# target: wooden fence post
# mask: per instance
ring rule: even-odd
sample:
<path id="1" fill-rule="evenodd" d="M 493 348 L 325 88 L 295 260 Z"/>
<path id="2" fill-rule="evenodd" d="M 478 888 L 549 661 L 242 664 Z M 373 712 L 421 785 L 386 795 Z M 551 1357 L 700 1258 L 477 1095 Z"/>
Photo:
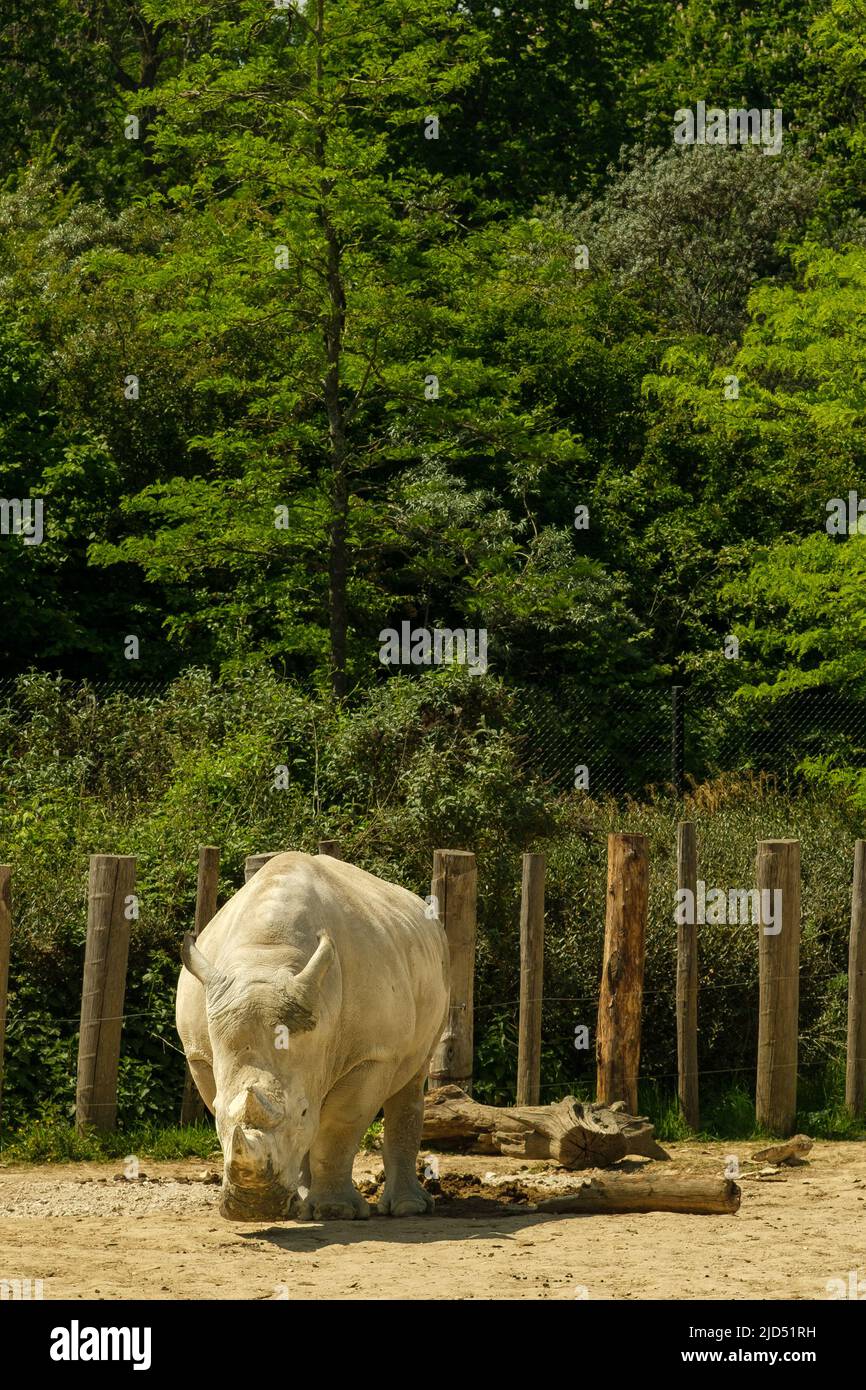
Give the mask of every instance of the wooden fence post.
<path id="1" fill-rule="evenodd" d="M 644 835 L 615 833 L 608 836 L 608 872 L 604 953 L 596 1042 L 598 1102 L 609 1104 L 621 1099 L 632 1114 L 637 1114 L 637 1101 L 645 947 L 649 876 L 647 839 Z"/>
<path id="2" fill-rule="evenodd" d="M 848 1017 L 846 1083 L 846 1105 L 853 1115 L 861 1117 L 866 1113 L 866 840 L 859 839 L 855 844 L 854 871 L 853 875 L 848 975 Z"/>
<path id="3" fill-rule="evenodd" d="M 683 1116 L 692 1129 L 699 1128 L 699 1093 L 697 1037 L 698 989 L 698 938 L 695 906 L 697 893 L 697 853 L 695 824 L 691 822 L 679 822 L 677 829 L 677 890 L 688 890 L 689 896 L 677 914 L 677 961 L 676 994 L 678 1079 L 678 1093 Z M 686 910 L 689 903 L 692 911 Z"/>
<path id="4" fill-rule="evenodd" d="M 130 904 L 135 882 L 135 860 L 131 857 L 93 854 L 90 858 L 88 893 L 88 914 L 78 1060 L 76 1100 L 76 1126 L 80 1133 L 87 1125 L 106 1131 L 114 1129 L 116 1124 L 117 1084 L 131 916 Z"/>
<path id="5" fill-rule="evenodd" d="M 322 855 L 328 855 L 339 860 L 343 859 L 339 840 L 323 840 L 318 842 L 318 853 Z"/>
<path id="6" fill-rule="evenodd" d="M 476 862 L 474 853 L 458 850 L 435 850 L 431 894 L 437 904 L 439 919 L 445 929 L 450 953 L 450 1002 L 448 1023 L 431 1059 L 429 1074 L 430 1088 L 454 1083 L 471 1095 L 473 1060 L 473 1005 L 477 882 Z"/>
<path id="7" fill-rule="evenodd" d="M 520 998 L 517 1088 L 517 1105 L 538 1105 L 540 1095 L 543 971 L 544 929 L 544 903 L 546 858 L 543 854 L 527 853 L 522 856 L 522 885 L 520 919 Z"/>
<path id="8" fill-rule="evenodd" d="M 759 1025 L 756 1094 L 756 1119 L 758 1126 L 785 1138 L 793 1133 L 796 1119 L 799 977 L 800 903 L 800 844 L 797 839 L 758 841 L 756 867 L 756 879 L 760 902 L 759 923 Z"/>
<path id="9" fill-rule="evenodd" d="M 11 866 L 0 864 L 0 1118 L 2 1118 L 2 1100 L 7 1006 L 8 996 L 8 977 L 11 947 Z"/>
<path id="10" fill-rule="evenodd" d="M 215 846 L 200 846 L 199 853 L 195 915 L 193 934 L 195 939 L 216 914 L 220 856 L 219 848 Z M 203 1121 L 205 1113 L 205 1107 L 193 1080 L 188 1064 L 185 1064 L 185 1078 L 180 1120 L 181 1125 L 190 1125 Z"/>
<path id="11" fill-rule="evenodd" d="M 270 852 L 247 856 L 245 862 L 244 873 L 245 883 L 266 863 L 280 852 Z"/>

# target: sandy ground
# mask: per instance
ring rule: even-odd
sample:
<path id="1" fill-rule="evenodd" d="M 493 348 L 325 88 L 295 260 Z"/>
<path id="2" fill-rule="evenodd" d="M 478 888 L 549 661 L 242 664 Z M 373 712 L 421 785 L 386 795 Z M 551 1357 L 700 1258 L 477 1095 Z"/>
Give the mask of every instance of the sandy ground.
<path id="1" fill-rule="evenodd" d="M 777 1180 L 742 1180 L 742 1208 L 735 1216 L 690 1216 L 662 1213 L 599 1216 L 534 1214 L 520 1209 L 517 1181 L 538 1192 L 568 1190 L 576 1179 L 546 1164 L 461 1155 L 439 1156 L 445 1198 L 434 1217 L 394 1220 L 374 1215 L 369 1222 L 235 1224 L 219 1217 L 218 1162 L 141 1163 L 144 1181 L 126 1182 L 120 1163 L 0 1167 L 0 1278 L 42 1278 L 44 1298 L 269 1299 L 828 1299 L 827 1280 L 866 1279 L 866 1144 L 817 1143 L 803 1167 L 782 1170 Z M 736 1144 L 668 1144 L 673 1163 L 649 1165 L 651 1171 L 722 1176 L 726 1156 Z M 354 1175 L 372 1199 L 382 1159 L 376 1155 L 359 1155 Z M 622 1165 L 639 1172 L 641 1160 Z"/>

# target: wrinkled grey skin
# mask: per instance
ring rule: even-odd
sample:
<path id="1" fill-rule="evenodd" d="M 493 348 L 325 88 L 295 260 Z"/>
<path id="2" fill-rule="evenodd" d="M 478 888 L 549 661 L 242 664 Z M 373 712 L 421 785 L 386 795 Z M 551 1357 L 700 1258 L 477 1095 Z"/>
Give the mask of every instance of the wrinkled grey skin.
<path id="1" fill-rule="evenodd" d="M 423 1117 L 423 1087 L 429 1060 L 447 1018 L 449 965 L 446 937 L 438 920 L 428 920 L 421 898 L 332 857 L 287 852 L 269 860 L 227 904 L 194 941 L 186 937 L 177 1000 L 177 1026 L 195 1083 L 215 1119 L 225 1159 L 221 1214 L 237 1220 L 366 1218 L 371 1210 L 352 1182 L 352 1162 L 366 1128 L 384 1105 L 386 1180 L 378 1211 L 398 1215 L 420 1214 L 433 1206 L 414 1174 Z"/>

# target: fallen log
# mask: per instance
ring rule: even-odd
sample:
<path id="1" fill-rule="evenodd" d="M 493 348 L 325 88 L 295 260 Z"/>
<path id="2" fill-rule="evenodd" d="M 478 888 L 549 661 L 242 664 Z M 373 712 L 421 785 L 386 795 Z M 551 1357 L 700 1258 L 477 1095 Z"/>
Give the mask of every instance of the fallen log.
<path id="1" fill-rule="evenodd" d="M 771 1145 L 752 1154 L 753 1160 L 795 1166 L 802 1162 L 813 1146 L 813 1142 L 811 1138 L 805 1135 L 796 1135 L 786 1141 L 775 1145 Z"/>
<path id="2" fill-rule="evenodd" d="M 617 1103 L 611 1107 L 581 1102 L 570 1096 L 555 1104 L 546 1106 L 494 1107 L 477 1103 L 457 1086 L 447 1085 L 426 1093 L 422 1142 L 436 1147 L 468 1143 L 472 1151 L 485 1154 L 494 1153 L 527 1159 L 549 1159 L 568 1169 L 608 1167 L 629 1154 L 659 1159 L 670 1158 L 655 1139 L 653 1127 L 645 1117 L 631 1116 Z"/>
<path id="3" fill-rule="evenodd" d="M 534 1202 L 533 1207 L 539 1212 L 562 1213 L 599 1213 L 666 1212 L 698 1214 L 735 1214 L 740 1207 L 741 1191 L 738 1185 L 730 1179 L 667 1176 L 649 1177 L 614 1174 L 601 1178 L 586 1178 L 577 1192 Z"/>

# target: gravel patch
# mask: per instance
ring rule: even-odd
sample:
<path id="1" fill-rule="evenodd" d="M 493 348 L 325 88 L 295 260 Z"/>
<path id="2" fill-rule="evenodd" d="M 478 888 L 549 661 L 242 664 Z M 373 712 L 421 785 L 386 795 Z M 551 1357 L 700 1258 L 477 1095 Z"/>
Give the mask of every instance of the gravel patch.
<path id="1" fill-rule="evenodd" d="M 155 1213 L 189 1214 L 218 1208 L 221 1186 L 204 1181 L 159 1179 L 139 1181 L 94 1179 L 87 1181 L 62 1181 L 37 1193 L 22 1183 L 19 1197 L 15 1189 L 4 1191 L 0 1201 L 0 1218 L 61 1218 L 95 1216 L 124 1216 L 136 1218 Z"/>

